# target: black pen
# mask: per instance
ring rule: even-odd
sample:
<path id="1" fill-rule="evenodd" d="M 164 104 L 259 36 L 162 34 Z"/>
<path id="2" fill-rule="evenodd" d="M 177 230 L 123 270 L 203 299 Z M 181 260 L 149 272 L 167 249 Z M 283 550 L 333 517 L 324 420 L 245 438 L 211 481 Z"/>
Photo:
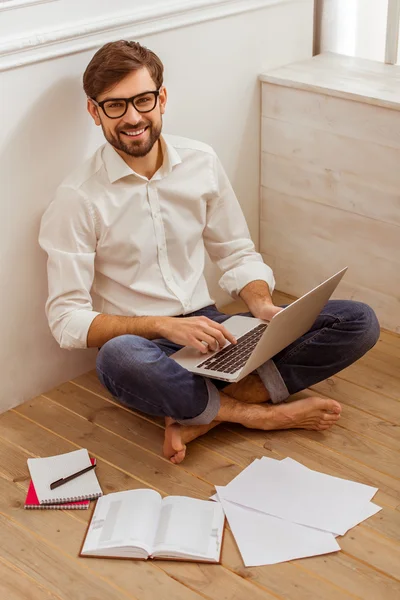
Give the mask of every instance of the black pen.
<path id="1" fill-rule="evenodd" d="M 63 478 L 61 478 L 57 480 L 50 484 L 50 489 L 52 490 L 70 481 L 87 472 L 91 470 L 96 467 L 96 462 L 93 463 L 93 464 L 88 467 L 81 470 L 73 474 Z"/>

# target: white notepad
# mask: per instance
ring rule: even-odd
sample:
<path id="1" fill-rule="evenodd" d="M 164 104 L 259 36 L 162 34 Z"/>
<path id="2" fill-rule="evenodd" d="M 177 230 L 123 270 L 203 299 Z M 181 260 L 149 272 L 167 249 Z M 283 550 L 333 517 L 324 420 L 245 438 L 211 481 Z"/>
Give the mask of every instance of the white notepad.
<path id="1" fill-rule="evenodd" d="M 97 498 L 103 494 L 94 470 L 92 470 L 72 480 L 53 490 L 50 489 L 50 484 L 58 479 L 66 477 L 74 473 L 91 465 L 90 457 L 86 449 L 81 449 L 69 453 L 43 458 L 31 458 L 27 460 L 29 470 L 37 495 L 40 504 L 48 504 L 70 502 Z"/>

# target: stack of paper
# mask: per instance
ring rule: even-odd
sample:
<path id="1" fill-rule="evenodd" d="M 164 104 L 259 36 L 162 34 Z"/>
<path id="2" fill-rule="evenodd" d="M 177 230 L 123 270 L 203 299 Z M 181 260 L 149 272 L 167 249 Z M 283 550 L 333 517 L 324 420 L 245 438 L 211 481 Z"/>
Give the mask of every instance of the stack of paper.
<path id="1" fill-rule="evenodd" d="M 340 550 L 336 537 L 344 534 L 350 529 L 367 518 L 377 513 L 381 508 L 371 502 L 377 488 L 316 472 L 289 458 L 280 461 L 265 457 L 256 460 L 225 487 L 216 486 L 217 494 L 212 498 L 221 502 L 246 567 L 278 563 L 298 558 L 329 553 Z"/>

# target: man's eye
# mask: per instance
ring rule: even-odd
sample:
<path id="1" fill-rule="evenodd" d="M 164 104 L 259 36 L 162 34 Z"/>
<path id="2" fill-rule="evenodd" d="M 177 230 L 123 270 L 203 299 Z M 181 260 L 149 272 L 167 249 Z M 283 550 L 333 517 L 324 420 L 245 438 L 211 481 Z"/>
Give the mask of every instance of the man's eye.
<path id="1" fill-rule="evenodd" d="M 138 104 L 145 104 L 151 101 L 151 97 L 147 96 L 142 97 L 138 98 L 136 100 L 137 105 Z"/>
<path id="2" fill-rule="evenodd" d="M 110 109 L 115 108 L 121 108 L 124 104 L 121 102 L 110 102 L 112 103 L 107 103 L 106 107 Z"/>

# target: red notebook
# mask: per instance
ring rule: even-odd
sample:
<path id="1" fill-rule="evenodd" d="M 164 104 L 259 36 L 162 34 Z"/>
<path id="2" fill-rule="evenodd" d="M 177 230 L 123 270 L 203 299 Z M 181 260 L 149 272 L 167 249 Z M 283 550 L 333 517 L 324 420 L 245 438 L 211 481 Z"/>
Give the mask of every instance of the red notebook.
<path id="1" fill-rule="evenodd" d="M 30 481 L 30 483 L 24 506 L 25 509 L 38 509 L 73 510 L 83 510 L 88 509 L 90 504 L 90 500 L 86 500 L 63 503 L 53 504 L 40 504 L 34 486 L 33 481 Z M 96 463 L 96 458 L 91 458 L 92 465 Z"/>

